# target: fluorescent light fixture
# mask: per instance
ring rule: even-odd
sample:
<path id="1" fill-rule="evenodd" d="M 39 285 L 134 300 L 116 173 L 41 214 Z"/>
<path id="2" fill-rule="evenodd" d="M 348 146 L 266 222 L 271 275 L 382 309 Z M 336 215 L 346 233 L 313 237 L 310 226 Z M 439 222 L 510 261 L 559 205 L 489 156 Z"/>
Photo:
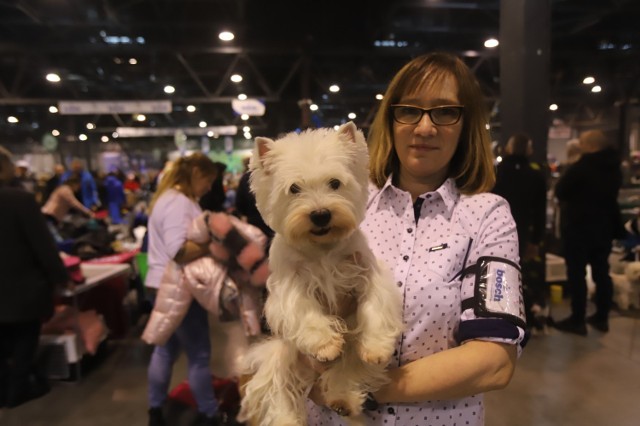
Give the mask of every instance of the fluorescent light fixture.
<path id="1" fill-rule="evenodd" d="M 58 109 L 56 106 L 50 106 L 49 108 L 49 112 L 52 113 L 58 113 L 59 110 Z"/>
<path id="2" fill-rule="evenodd" d="M 593 84 L 595 82 L 595 78 L 591 76 L 588 76 L 583 79 L 583 84 L 590 85 L 588 84 Z"/>
<path id="3" fill-rule="evenodd" d="M 243 79 L 243 77 L 241 75 L 237 74 L 233 74 L 230 78 L 232 82 L 237 83 L 241 82 Z"/>
<path id="4" fill-rule="evenodd" d="M 175 87 L 174 87 L 170 85 L 166 85 L 164 88 L 164 92 L 168 94 L 171 94 L 175 92 Z"/>
<path id="5" fill-rule="evenodd" d="M 336 93 L 340 91 L 340 87 L 336 84 L 334 84 L 330 86 L 329 89 L 330 92 Z"/>
<path id="6" fill-rule="evenodd" d="M 46 79 L 47 81 L 56 83 L 61 81 L 61 79 L 59 75 L 55 73 L 50 73 L 46 75 Z"/>
<path id="7" fill-rule="evenodd" d="M 193 105 L 188 105 L 186 108 L 187 111 L 191 113 L 196 111 L 196 107 Z"/>

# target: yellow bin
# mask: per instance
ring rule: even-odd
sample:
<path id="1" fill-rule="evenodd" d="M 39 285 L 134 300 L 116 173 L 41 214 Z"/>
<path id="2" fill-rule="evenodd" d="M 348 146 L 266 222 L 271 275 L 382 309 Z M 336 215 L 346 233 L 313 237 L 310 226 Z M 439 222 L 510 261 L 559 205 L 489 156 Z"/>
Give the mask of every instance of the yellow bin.
<path id="1" fill-rule="evenodd" d="M 550 286 L 550 294 L 551 302 L 555 304 L 559 304 L 562 303 L 563 297 L 563 286 L 558 284 L 554 284 Z"/>

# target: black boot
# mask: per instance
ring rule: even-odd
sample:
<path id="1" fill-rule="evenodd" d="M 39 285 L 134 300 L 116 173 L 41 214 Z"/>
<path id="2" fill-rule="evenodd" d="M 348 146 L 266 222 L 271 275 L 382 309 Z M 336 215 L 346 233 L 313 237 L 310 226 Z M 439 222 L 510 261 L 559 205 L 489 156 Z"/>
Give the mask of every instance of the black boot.
<path id="1" fill-rule="evenodd" d="M 606 333 L 609 331 L 609 326 L 608 319 L 604 319 L 598 316 L 597 312 L 596 314 L 589 316 L 586 321 L 591 326 L 601 332 Z"/>
<path id="2" fill-rule="evenodd" d="M 562 320 L 555 323 L 555 328 L 564 332 L 576 334 L 582 336 L 586 336 L 588 332 L 587 331 L 586 324 L 584 320 L 580 321 L 572 317 L 569 317 L 563 320 Z"/>
<path id="3" fill-rule="evenodd" d="M 16 407 L 34 399 L 40 398 L 45 395 L 51 390 L 47 380 L 34 373 L 32 373 L 25 377 L 15 377 L 9 380 L 9 384 L 6 395 L 6 406 L 10 408 Z"/>

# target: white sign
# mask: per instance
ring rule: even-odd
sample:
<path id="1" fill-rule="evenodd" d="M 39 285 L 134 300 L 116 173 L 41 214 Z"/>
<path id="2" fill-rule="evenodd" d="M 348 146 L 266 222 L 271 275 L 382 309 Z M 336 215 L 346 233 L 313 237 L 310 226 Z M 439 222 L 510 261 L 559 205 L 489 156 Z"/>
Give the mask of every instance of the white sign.
<path id="1" fill-rule="evenodd" d="M 63 115 L 77 115 L 100 114 L 126 114 L 149 113 L 169 113 L 173 110 L 171 101 L 163 101 L 60 101 L 58 104 L 59 113 Z"/>
<path id="2" fill-rule="evenodd" d="M 180 128 L 150 128 L 128 127 L 118 127 L 116 131 L 119 137 L 129 138 L 144 137 L 151 137 L 170 136 L 174 138 L 178 131 L 182 134 L 190 136 L 198 136 L 205 135 L 209 132 L 219 135 L 237 135 L 237 127 L 232 125 L 230 126 L 213 126 L 202 128 L 198 127 Z"/>
<path id="3" fill-rule="evenodd" d="M 233 99 L 232 102 L 232 107 L 234 111 L 238 114 L 246 114 L 250 116 L 263 116 L 265 113 L 265 106 L 262 102 L 257 99 L 249 99 L 243 100 Z"/>

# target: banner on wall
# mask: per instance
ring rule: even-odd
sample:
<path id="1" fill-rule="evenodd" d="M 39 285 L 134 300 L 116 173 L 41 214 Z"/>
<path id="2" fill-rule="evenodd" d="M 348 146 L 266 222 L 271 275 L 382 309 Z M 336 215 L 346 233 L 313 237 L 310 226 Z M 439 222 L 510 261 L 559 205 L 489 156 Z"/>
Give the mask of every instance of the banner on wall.
<path id="1" fill-rule="evenodd" d="M 173 110 L 171 101 L 165 100 L 160 101 L 60 101 L 58 104 L 59 113 L 62 115 L 76 115 L 99 114 L 126 114 L 149 113 L 169 113 Z"/>
<path id="2" fill-rule="evenodd" d="M 232 136 L 237 134 L 237 127 L 232 125 L 230 126 L 212 126 L 203 128 L 197 127 L 173 128 L 153 128 L 131 127 L 118 127 L 116 131 L 119 137 L 125 138 L 148 137 L 157 137 L 166 136 L 175 137 L 176 133 L 180 133 L 189 136 L 198 136 L 207 135 L 208 131 L 214 133 L 212 134 L 225 136 L 229 135 Z"/>
<path id="3" fill-rule="evenodd" d="M 252 116 L 264 116 L 266 108 L 264 103 L 257 99 L 249 99 L 243 100 L 233 99 L 232 102 L 232 108 L 234 112 L 240 115 L 245 114 Z"/>

